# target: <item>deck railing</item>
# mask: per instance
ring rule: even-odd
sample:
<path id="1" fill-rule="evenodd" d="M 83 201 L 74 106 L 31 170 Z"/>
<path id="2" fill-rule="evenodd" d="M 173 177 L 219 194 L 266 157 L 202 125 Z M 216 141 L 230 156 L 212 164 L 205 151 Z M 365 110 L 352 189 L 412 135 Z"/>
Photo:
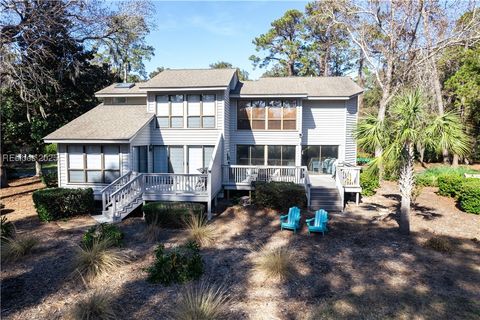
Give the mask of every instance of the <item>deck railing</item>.
<path id="1" fill-rule="evenodd" d="M 340 165 L 338 165 L 336 173 L 343 187 L 360 187 L 360 175 L 361 167 L 354 166 Z"/>
<path id="2" fill-rule="evenodd" d="M 231 165 L 227 166 L 223 166 L 223 184 L 247 185 L 251 185 L 253 181 L 268 182 L 274 181 L 281 182 L 292 182 L 298 184 L 304 184 L 305 176 L 303 167 L 298 166 L 268 166 Z"/>
<path id="3" fill-rule="evenodd" d="M 145 180 L 144 184 L 146 193 L 158 193 L 175 194 L 180 193 L 203 194 L 207 194 L 208 174 L 180 174 L 158 173 L 144 173 L 143 175 Z"/>

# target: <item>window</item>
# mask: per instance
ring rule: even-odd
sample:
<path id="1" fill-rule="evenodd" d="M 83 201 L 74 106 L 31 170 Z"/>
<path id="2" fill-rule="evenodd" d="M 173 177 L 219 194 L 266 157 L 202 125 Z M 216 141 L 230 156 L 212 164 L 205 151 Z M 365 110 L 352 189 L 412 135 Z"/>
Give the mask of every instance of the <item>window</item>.
<path id="1" fill-rule="evenodd" d="M 113 104 L 126 104 L 127 100 L 127 98 L 125 97 L 113 97 Z"/>
<path id="2" fill-rule="evenodd" d="M 237 145 L 237 164 L 242 165 L 265 165 L 265 146 L 261 145 Z"/>
<path id="3" fill-rule="evenodd" d="M 188 113 L 187 126 L 189 128 L 215 128 L 215 95 L 188 95 L 188 99 L 187 112 Z"/>
<path id="4" fill-rule="evenodd" d="M 263 100 L 239 100 L 237 106 L 237 129 L 242 130 L 296 130 L 296 104 L 295 100 L 272 100 L 267 102 Z"/>
<path id="5" fill-rule="evenodd" d="M 184 112 L 183 102 L 184 98 L 183 95 L 163 95 L 156 97 L 157 109 L 157 127 L 162 128 L 183 128 L 184 126 L 183 120 Z"/>
<path id="6" fill-rule="evenodd" d="M 268 160 L 266 164 L 276 166 L 295 166 L 295 146 L 268 146 Z"/>
<path id="7" fill-rule="evenodd" d="M 136 146 L 134 147 L 133 147 L 135 163 L 135 171 L 138 172 L 143 173 L 147 173 L 148 171 L 148 146 Z"/>
<path id="8" fill-rule="evenodd" d="M 338 158 L 339 149 L 338 145 L 303 145 L 302 148 L 302 165 L 307 167 L 310 173 L 334 174 L 334 166 L 335 162 Z"/>
<path id="9" fill-rule="evenodd" d="M 71 183 L 111 183 L 120 176 L 120 154 L 119 146 L 115 145 L 70 145 L 67 147 L 68 157 L 68 181 Z"/>

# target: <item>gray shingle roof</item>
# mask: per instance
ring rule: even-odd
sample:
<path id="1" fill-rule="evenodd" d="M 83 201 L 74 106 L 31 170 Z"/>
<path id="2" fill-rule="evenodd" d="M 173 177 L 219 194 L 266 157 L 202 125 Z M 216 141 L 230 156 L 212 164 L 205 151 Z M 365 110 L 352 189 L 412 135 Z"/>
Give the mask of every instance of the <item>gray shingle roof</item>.
<path id="1" fill-rule="evenodd" d="M 43 140 L 127 140 L 131 138 L 149 121 L 155 116 L 151 113 L 147 113 L 146 105 L 105 105 L 101 104 L 60 128 L 46 136 Z"/>
<path id="2" fill-rule="evenodd" d="M 148 81 L 140 85 L 141 88 L 180 88 L 203 87 L 227 87 L 236 71 L 236 69 L 167 69 L 157 75 Z"/>
<path id="3" fill-rule="evenodd" d="M 146 97 L 146 92 L 142 90 L 141 92 L 139 89 L 139 85 L 141 85 L 144 83 L 135 83 L 134 87 L 128 88 L 116 88 L 114 87 L 118 84 L 116 83 L 113 84 L 95 93 L 96 95 L 111 94 L 133 94 L 140 95 L 138 94 L 145 95 Z"/>
<path id="4" fill-rule="evenodd" d="M 360 93 L 364 90 L 356 84 L 353 80 L 348 77 L 276 77 L 274 78 L 261 78 L 255 81 L 245 81 L 242 83 L 239 82 L 232 94 L 249 95 L 295 95 L 306 95 L 310 97 L 349 97 Z"/>

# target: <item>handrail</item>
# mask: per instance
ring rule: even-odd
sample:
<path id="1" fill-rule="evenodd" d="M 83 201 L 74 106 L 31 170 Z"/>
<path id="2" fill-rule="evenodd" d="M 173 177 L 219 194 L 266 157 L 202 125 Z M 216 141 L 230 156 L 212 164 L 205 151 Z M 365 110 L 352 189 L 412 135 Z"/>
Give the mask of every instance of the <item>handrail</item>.
<path id="1" fill-rule="evenodd" d="M 304 168 L 301 166 L 282 166 L 264 165 L 223 165 L 223 167 L 240 168 L 251 168 L 270 169 L 289 169 Z"/>
<path id="2" fill-rule="evenodd" d="M 143 179 L 144 174 L 142 173 L 136 176 L 136 177 L 132 179 L 124 185 L 119 189 L 110 195 L 113 197 L 131 185 L 135 182 L 140 179 Z"/>
<path id="3" fill-rule="evenodd" d="M 128 171 L 128 172 L 121 176 L 116 179 L 107 186 L 103 188 L 100 192 L 102 193 L 109 189 L 110 188 L 111 188 L 119 181 L 132 173 L 132 171 Z"/>

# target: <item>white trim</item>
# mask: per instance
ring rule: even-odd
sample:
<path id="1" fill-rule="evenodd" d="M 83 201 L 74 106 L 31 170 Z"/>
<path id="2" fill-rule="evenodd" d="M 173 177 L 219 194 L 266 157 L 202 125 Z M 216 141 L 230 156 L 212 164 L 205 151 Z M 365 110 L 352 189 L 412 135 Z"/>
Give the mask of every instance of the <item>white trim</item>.
<path id="1" fill-rule="evenodd" d="M 198 91 L 211 90 L 222 91 L 229 87 L 227 86 L 224 86 L 220 87 L 173 87 L 169 88 L 163 87 L 139 87 L 140 89 L 146 91 L 144 92 L 152 91 L 163 92 L 184 91 Z"/>
<path id="2" fill-rule="evenodd" d="M 147 93 L 146 92 L 144 93 L 108 93 L 102 94 L 104 93 L 96 94 L 95 93 L 95 97 L 103 98 L 112 97 L 147 97 Z"/>
<path id="3" fill-rule="evenodd" d="M 310 96 L 306 98 L 308 99 L 306 100 L 344 100 L 346 101 L 350 99 L 350 97 L 338 96 L 333 96 L 329 97 L 325 96 L 319 97 L 314 97 Z"/>
<path id="4" fill-rule="evenodd" d="M 232 94 L 231 93 L 230 98 L 296 98 L 301 97 L 299 98 L 304 98 L 309 97 L 305 94 Z"/>
<path id="5" fill-rule="evenodd" d="M 113 143 L 117 144 L 122 143 L 129 143 L 129 139 L 111 139 L 107 140 L 87 139 L 81 139 L 83 140 L 75 139 L 44 139 L 45 144 L 46 143 L 56 143 L 73 144 L 80 143 L 84 144 L 97 143 Z"/>

